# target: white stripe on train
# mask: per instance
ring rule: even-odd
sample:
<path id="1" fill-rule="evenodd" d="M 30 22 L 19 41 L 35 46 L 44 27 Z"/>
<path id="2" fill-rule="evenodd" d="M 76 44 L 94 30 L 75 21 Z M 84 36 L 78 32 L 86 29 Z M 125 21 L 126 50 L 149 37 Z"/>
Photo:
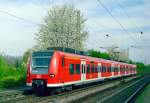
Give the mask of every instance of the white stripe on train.
<path id="1" fill-rule="evenodd" d="M 115 75 L 117 76 L 103 77 L 99 78 L 89 79 L 85 81 L 79 80 L 80 81 L 67 82 L 63 83 L 51 84 L 47 84 L 47 87 L 58 87 L 70 85 L 74 84 L 75 85 L 79 85 L 89 83 L 95 82 L 102 81 L 106 79 L 117 78 L 117 77 L 121 77 L 122 76 L 120 75 Z M 32 83 L 26 83 L 27 86 L 32 86 Z M 130 75 L 134 74 L 134 73 L 130 74 L 121 75 L 124 76 Z M 136 74 L 137 73 L 135 73 L 135 74 Z"/>

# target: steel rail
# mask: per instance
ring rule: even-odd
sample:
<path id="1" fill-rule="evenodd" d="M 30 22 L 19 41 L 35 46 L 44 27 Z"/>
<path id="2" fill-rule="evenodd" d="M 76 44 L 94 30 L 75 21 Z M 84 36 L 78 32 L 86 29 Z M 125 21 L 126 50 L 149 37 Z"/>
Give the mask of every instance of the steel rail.
<path id="1" fill-rule="evenodd" d="M 104 103 L 115 103 L 113 102 L 118 103 L 129 103 L 140 90 L 150 81 L 150 76 L 145 76 L 140 79 L 136 81 L 131 84 L 126 86 L 112 94 L 106 97 L 102 100 L 99 102 Z M 135 92 L 133 91 L 134 89 L 135 91 Z"/>
<path id="2" fill-rule="evenodd" d="M 148 80 L 139 87 L 130 97 L 126 99 L 124 103 L 131 103 L 136 97 L 141 90 L 143 90 L 144 87 L 149 83 L 150 79 Z"/>

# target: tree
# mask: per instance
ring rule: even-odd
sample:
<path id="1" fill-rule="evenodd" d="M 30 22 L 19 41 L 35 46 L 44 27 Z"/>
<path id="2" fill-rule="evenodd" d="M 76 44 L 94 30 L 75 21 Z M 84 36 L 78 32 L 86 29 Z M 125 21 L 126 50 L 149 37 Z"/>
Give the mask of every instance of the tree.
<path id="1" fill-rule="evenodd" d="M 106 59 L 110 60 L 110 55 L 106 53 L 104 53 L 94 50 L 89 50 L 89 56 L 94 57 Z"/>
<path id="2" fill-rule="evenodd" d="M 23 55 L 23 59 L 22 62 L 26 65 L 30 56 L 31 56 L 31 53 L 32 49 L 28 49 Z"/>
<path id="3" fill-rule="evenodd" d="M 83 17 L 83 13 L 82 15 L 79 10 L 75 9 L 73 5 L 65 5 L 61 6 L 56 6 L 52 8 L 48 11 L 48 14 L 46 18 L 45 19 L 44 25 L 41 26 L 39 31 L 37 34 L 37 38 L 38 44 L 35 46 L 40 49 L 45 49 L 49 47 L 68 47 L 76 49 L 81 50 L 84 48 L 85 42 L 87 39 L 88 33 L 85 28 L 85 23 L 86 19 Z"/>
<path id="4" fill-rule="evenodd" d="M 114 45 L 113 45 L 109 47 L 107 47 L 108 54 L 110 55 L 110 56 L 112 60 L 120 61 L 125 62 L 127 62 L 128 64 L 129 60 L 129 50 L 127 49 L 128 50 L 124 49 L 118 49 L 120 50 L 117 49 L 118 47 Z"/>

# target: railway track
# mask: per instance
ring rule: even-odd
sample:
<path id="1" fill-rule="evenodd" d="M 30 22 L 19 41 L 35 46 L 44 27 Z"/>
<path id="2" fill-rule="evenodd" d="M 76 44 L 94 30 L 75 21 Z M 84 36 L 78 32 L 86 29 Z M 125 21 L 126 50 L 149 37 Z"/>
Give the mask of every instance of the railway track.
<path id="1" fill-rule="evenodd" d="M 141 90 L 143 90 L 145 86 L 149 83 L 150 79 L 147 80 L 142 83 L 144 84 L 139 85 L 137 90 L 135 90 L 135 93 L 134 91 L 130 97 L 129 95 L 129 99 L 128 97 L 124 103 L 131 103 L 135 102 L 136 97 L 137 97 Z"/>
<path id="2" fill-rule="evenodd" d="M 90 94 L 94 93 L 98 91 L 102 91 L 104 92 L 109 89 L 111 90 L 112 89 L 117 87 L 123 79 L 120 79 L 121 80 L 117 80 L 109 81 L 95 85 L 90 86 L 82 88 L 77 89 L 70 91 L 62 93 L 57 94 L 55 95 L 51 95 L 43 97 L 38 97 L 32 94 L 30 95 L 23 95 L 22 93 L 18 93 L 17 95 L 17 92 L 14 96 L 14 94 L 10 95 L 5 95 L 7 96 L 4 95 L 2 99 L 0 96 L 0 103 L 25 103 L 29 102 L 32 103 L 36 102 L 38 103 L 40 102 L 45 103 L 56 102 L 60 103 L 65 102 L 74 102 L 78 99 L 82 98 Z M 126 82 L 133 81 L 131 80 L 135 79 L 139 77 L 132 78 L 134 77 L 129 77 L 123 80 L 125 80 Z M 104 97 L 106 96 L 105 94 Z"/>
<path id="3" fill-rule="evenodd" d="M 75 102 L 79 102 L 81 101 L 87 103 L 92 103 L 90 102 L 95 103 L 133 103 L 136 97 L 140 90 L 143 90 L 141 89 L 145 87 L 144 86 L 150 81 L 150 76 L 148 75 L 149 76 L 145 76 L 135 81 L 133 81 L 129 83 L 124 83 L 124 84 L 119 86 L 115 88 L 109 89 L 111 90 L 107 90 L 104 92 L 98 92 L 89 96 L 90 97 L 85 97 L 81 99 L 83 100 L 77 101 Z M 108 95 L 106 96 L 102 97 L 104 96 L 102 95 Z"/>
<path id="4" fill-rule="evenodd" d="M 132 84 L 128 85 L 121 89 L 117 91 L 105 99 L 104 98 L 103 103 L 133 103 L 133 100 L 138 92 L 143 88 L 144 88 L 144 87 L 150 80 L 150 76 L 149 75 L 142 78 L 137 81 L 133 82 Z"/>

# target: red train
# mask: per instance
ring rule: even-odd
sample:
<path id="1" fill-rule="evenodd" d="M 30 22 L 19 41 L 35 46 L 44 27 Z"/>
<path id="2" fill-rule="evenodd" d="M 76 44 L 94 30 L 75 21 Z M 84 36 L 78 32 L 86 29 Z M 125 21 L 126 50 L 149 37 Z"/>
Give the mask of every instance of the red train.
<path id="1" fill-rule="evenodd" d="M 33 89 L 37 91 L 44 91 L 48 89 L 49 87 L 52 91 L 53 90 L 57 88 L 72 88 L 72 86 L 81 85 L 94 82 L 102 81 L 106 79 L 118 78 L 118 77 L 134 75 L 137 73 L 136 69 L 136 65 L 119 62 L 114 61 L 110 60 L 106 60 L 98 58 L 88 57 L 90 56 L 83 55 L 84 53 L 72 49 L 66 48 L 50 48 L 50 50 L 48 50 L 33 52 L 31 57 L 28 63 L 27 78 L 26 83 L 28 86 L 32 86 Z M 64 50 L 68 50 L 67 52 Z"/>

